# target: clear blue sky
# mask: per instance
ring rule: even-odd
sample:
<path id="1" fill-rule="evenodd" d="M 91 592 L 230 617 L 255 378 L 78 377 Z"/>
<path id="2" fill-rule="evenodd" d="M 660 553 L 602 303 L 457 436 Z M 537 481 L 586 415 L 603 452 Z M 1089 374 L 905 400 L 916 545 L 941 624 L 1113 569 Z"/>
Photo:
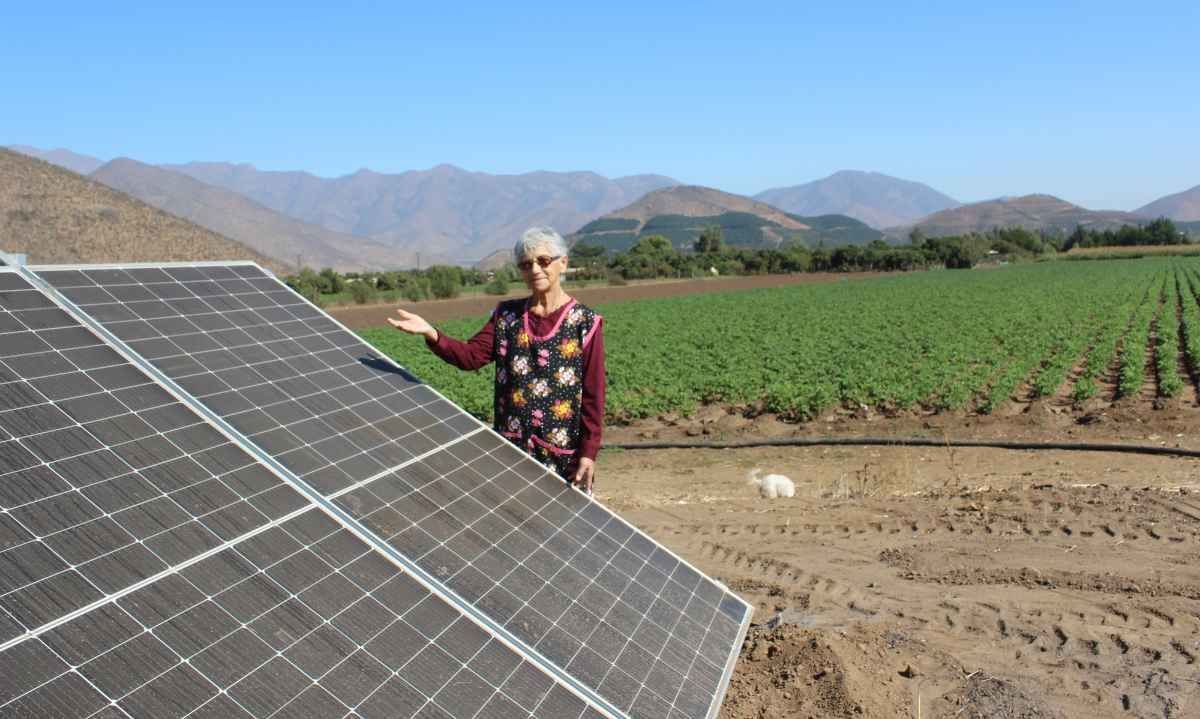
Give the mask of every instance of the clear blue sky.
<path id="1" fill-rule="evenodd" d="M 745 194 L 815 179 L 838 169 L 868 169 L 921 181 L 964 201 L 1028 192 L 1049 192 L 1093 208 L 1127 209 L 1200 183 L 1200 5 L 1188 3 L 923 3 L 911 10 L 894 3 L 636 3 L 297 3 L 253 7 L 215 1 L 189 9 L 115 2 L 10 4 L 3 12 L 5 31 L 0 50 L 0 143 L 60 147 L 106 159 L 123 155 L 149 162 L 240 160 L 268 169 L 304 169 L 328 177 L 367 167 L 387 173 L 447 163 L 491 173 L 587 169 L 609 176 L 653 172 Z"/>

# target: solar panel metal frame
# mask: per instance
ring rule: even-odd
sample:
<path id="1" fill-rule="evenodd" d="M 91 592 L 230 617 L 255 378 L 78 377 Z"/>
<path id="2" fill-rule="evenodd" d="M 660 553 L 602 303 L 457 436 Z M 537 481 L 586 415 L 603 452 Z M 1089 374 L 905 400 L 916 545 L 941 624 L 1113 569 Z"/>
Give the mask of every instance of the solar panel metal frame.
<path id="1" fill-rule="evenodd" d="M 36 286 L 77 316 L 85 318 L 85 324 L 101 334 L 108 343 L 117 347 L 141 368 L 174 393 L 184 396 L 211 423 L 218 425 L 224 434 L 237 437 L 240 445 L 278 474 L 285 476 L 290 484 L 362 539 L 370 543 L 440 596 L 445 598 L 495 635 L 504 639 L 521 653 L 532 658 L 543 670 L 568 686 L 591 704 L 614 716 L 627 716 L 622 711 L 500 624 L 380 538 L 377 534 L 282 464 L 147 360 L 39 275 L 41 271 L 154 269 L 252 266 L 303 302 L 312 305 L 294 290 L 255 262 L 240 262 L 156 263 L 112 263 L 92 265 L 35 265 L 17 268 L 36 282 Z M 586 497 L 632 531 L 660 547 L 679 563 L 712 582 L 742 605 L 743 611 L 738 633 L 726 661 L 722 676 L 708 713 L 709 719 L 717 716 L 739 655 L 740 645 L 749 627 L 754 608 L 736 594 L 611 510 L 606 508 L 593 497 Z M 459 437 L 356 483 L 364 485 L 395 472 L 460 441 Z M 409 371 L 359 337 L 363 343 L 374 350 L 384 362 L 407 375 Z M 488 432 L 507 442 L 489 426 L 464 412 L 477 426 L 468 436 L 481 432 Z M 343 331 L 358 337 L 353 331 L 318 307 L 321 315 Z M 438 397 L 457 407 L 437 389 L 425 385 Z M 334 493 L 339 496 L 347 490 Z"/>
<path id="2" fill-rule="evenodd" d="M 430 594 L 445 601 L 466 618 L 518 656 L 528 660 L 556 684 L 563 687 L 600 714 L 615 719 L 624 715 L 580 690 L 574 681 L 547 667 L 546 663 L 505 632 L 495 630 L 480 612 L 465 611 L 463 602 L 438 582 L 430 580 L 420 567 L 411 567 L 405 558 L 351 518 L 347 521 L 342 511 L 335 507 L 308 484 L 302 481 L 218 416 L 113 335 L 97 321 L 48 284 L 29 267 L 2 266 L 0 274 L 19 277 L 85 329 L 89 330 L 106 346 L 189 409 L 206 425 L 218 432 L 232 444 L 277 477 L 306 501 L 304 505 L 239 536 L 235 537 L 122 589 L 108 594 L 64 615 L 25 632 L 0 644 L 0 653 L 42 635 L 186 569 L 315 509 L 320 511 L 356 537 L 365 546 L 382 556 L 420 584 Z M 168 267 L 225 266 L 250 263 L 138 263 L 143 267 Z M 73 265 L 69 266 L 47 266 L 39 269 L 102 269 L 111 266 Z M 414 462 L 428 454 L 439 451 L 440 447 L 413 458 Z M 132 265 L 112 265 L 123 269 Z"/>

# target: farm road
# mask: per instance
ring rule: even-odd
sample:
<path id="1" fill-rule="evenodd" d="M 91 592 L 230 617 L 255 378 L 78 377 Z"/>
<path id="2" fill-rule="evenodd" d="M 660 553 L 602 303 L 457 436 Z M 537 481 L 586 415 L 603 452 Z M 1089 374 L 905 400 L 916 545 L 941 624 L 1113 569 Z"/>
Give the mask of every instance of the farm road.
<path id="1" fill-rule="evenodd" d="M 597 285 L 576 289 L 568 288 L 568 292 L 581 302 L 593 306 L 605 303 L 752 289 L 800 284 L 825 283 L 850 279 L 863 279 L 882 276 L 886 273 L 808 273 L 804 274 L 721 277 L 708 279 L 635 283 L 622 286 Z M 438 300 L 396 305 L 345 306 L 329 308 L 329 313 L 352 329 L 386 326 L 386 318 L 393 315 L 395 307 L 400 306 L 415 312 L 431 322 L 437 322 L 489 314 L 501 297 L 485 295 L 479 295 L 448 300 Z M 524 296 L 524 293 L 512 292 L 509 297 Z"/>

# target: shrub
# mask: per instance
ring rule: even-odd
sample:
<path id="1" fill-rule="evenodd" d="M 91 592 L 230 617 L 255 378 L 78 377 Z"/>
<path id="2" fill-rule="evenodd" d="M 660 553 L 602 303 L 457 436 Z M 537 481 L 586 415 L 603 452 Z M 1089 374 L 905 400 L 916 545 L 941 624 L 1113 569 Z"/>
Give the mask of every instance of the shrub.
<path id="1" fill-rule="evenodd" d="M 410 301 L 415 302 L 426 300 L 429 296 L 429 284 L 428 280 L 418 277 L 409 277 L 403 284 L 401 288 L 401 296 Z"/>
<path id="2" fill-rule="evenodd" d="M 376 297 L 376 291 L 372 283 L 365 279 L 350 283 L 350 292 L 354 303 L 361 305 L 366 304 Z"/>
<path id="3" fill-rule="evenodd" d="M 433 297 L 440 299 L 448 299 L 458 296 L 461 286 L 461 280 L 458 268 L 436 264 L 427 271 L 427 276 L 429 291 Z"/>
<path id="4" fill-rule="evenodd" d="M 346 289 L 345 279 L 342 275 L 331 268 L 324 268 L 319 275 L 319 287 L 321 292 L 327 294 L 334 294 L 342 292 Z"/>
<path id="5" fill-rule="evenodd" d="M 485 288 L 486 293 L 492 295 L 503 295 L 507 294 L 509 287 L 509 279 L 507 273 L 502 271 L 497 271 L 491 281 L 488 282 Z"/>

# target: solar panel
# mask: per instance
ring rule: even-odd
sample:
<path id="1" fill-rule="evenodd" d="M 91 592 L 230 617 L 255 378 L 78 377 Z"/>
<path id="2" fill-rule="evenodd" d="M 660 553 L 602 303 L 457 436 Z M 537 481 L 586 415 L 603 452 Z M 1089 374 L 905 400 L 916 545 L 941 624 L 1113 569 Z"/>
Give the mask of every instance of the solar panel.
<path id="1" fill-rule="evenodd" d="M 302 496 L 118 354 L 17 274 L 0 270 L 0 607 L 0 642 L 10 640 L 262 526 L 307 503 Z"/>
<path id="2" fill-rule="evenodd" d="M 393 565 L 318 509 L 306 508 L 274 527 L 231 543 L 219 551 L 0 653 L 0 671 L 6 679 L 0 690 L 0 712 L 6 716 L 253 717 L 460 717 L 601 717 L 582 700 Z"/>
<path id="3" fill-rule="evenodd" d="M 0 677 L 0 716 L 438 717 L 600 717 L 579 695 L 398 567 L 375 547 L 345 528 L 82 325 L 18 274 L 0 269 Z"/>
<path id="4" fill-rule="evenodd" d="M 308 486 L 394 550 L 397 558 L 427 580 L 448 588 L 461 606 L 605 703 L 633 716 L 702 717 L 715 715 L 750 616 L 748 605 L 598 504 L 575 491 L 256 266 L 255 265 L 41 269 L 37 273 L 64 296 Z"/>

